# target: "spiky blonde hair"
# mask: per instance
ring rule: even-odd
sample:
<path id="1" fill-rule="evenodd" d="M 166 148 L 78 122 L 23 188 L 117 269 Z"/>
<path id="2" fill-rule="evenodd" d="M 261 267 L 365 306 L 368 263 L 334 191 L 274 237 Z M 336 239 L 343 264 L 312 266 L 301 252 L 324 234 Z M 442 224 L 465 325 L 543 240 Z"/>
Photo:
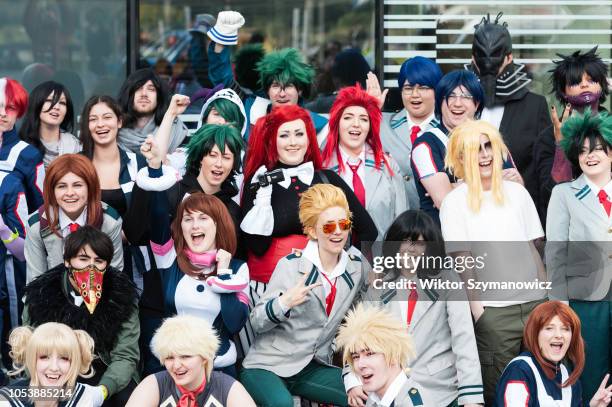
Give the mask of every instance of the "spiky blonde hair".
<path id="1" fill-rule="evenodd" d="M 479 212 L 482 201 L 482 194 L 483 190 L 480 176 L 479 165 L 480 135 L 488 136 L 492 149 L 492 165 L 493 169 L 492 178 L 492 192 L 495 203 L 501 206 L 504 202 L 502 183 L 503 162 L 509 153 L 498 130 L 488 122 L 481 120 L 468 120 L 455 128 L 450 132 L 445 161 L 445 165 L 456 177 L 464 180 L 468 188 L 468 207 L 475 212 Z"/>
<path id="2" fill-rule="evenodd" d="M 354 310 L 349 311 L 344 323 L 340 328 L 336 339 L 338 347 L 343 349 L 343 363 L 348 364 L 354 369 L 351 354 L 365 350 L 383 354 L 387 365 L 398 364 L 402 369 L 406 369 L 409 361 L 415 355 L 414 346 L 406 325 L 387 311 L 375 306 L 367 306 L 360 302 Z"/>
<path id="3" fill-rule="evenodd" d="M 214 330 L 208 322 L 204 319 L 188 315 L 178 315 L 165 320 L 155 333 L 151 341 L 151 348 L 154 355 L 163 363 L 165 359 L 171 356 L 184 355 L 199 355 L 207 362 L 205 367 L 207 380 L 209 379 L 213 368 L 213 361 L 219 346 L 219 341 Z"/>
<path id="4" fill-rule="evenodd" d="M 315 227 L 320 214 L 327 209 L 333 207 L 339 207 L 345 210 L 348 218 L 352 215 L 345 195 L 342 189 L 330 184 L 315 184 L 302 194 L 299 203 L 299 219 L 306 234 L 310 229 Z"/>

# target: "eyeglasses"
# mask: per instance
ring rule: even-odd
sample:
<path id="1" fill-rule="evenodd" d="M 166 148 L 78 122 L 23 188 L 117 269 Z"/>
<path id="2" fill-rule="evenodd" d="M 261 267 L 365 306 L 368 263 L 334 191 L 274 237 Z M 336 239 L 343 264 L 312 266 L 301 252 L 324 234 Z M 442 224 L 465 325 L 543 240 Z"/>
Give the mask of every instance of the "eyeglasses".
<path id="1" fill-rule="evenodd" d="M 270 90 L 275 92 L 279 92 L 282 90 L 287 92 L 288 91 L 297 91 L 297 89 L 296 85 L 290 83 L 283 85 L 279 83 L 275 82 L 273 82 L 270 86 Z"/>
<path id="2" fill-rule="evenodd" d="M 419 85 L 415 86 L 404 86 L 402 89 L 402 94 L 409 96 L 414 96 L 416 91 L 419 96 L 423 94 L 423 92 L 425 92 L 429 90 L 432 90 L 432 88 L 428 86 L 422 86 Z"/>
<path id="3" fill-rule="evenodd" d="M 352 225 L 352 221 L 348 219 L 341 219 L 337 221 L 331 221 L 324 224 L 323 223 L 322 229 L 325 234 L 331 234 L 335 232 L 337 226 L 342 231 L 347 231 L 351 229 Z"/>
<path id="4" fill-rule="evenodd" d="M 462 101 L 471 101 L 473 100 L 473 96 L 469 94 L 462 94 L 464 93 L 459 94 L 451 93 L 447 98 L 448 101 L 451 102 L 457 101 L 458 99 Z"/>

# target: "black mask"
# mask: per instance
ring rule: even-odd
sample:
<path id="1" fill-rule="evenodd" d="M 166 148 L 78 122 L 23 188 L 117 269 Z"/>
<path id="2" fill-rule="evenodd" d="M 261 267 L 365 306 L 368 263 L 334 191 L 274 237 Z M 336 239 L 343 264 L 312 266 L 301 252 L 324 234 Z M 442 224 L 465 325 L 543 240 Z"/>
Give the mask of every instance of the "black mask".
<path id="1" fill-rule="evenodd" d="M 489 107 L 494 105 L 498 74 L 506 56 L 512 52 L 512 44 L 510 35 L 508 31 L 506 23 L 501 24 L 497 23 L 502 15 L 501 11 L 497 16 L 494 22 L 491 22 L 489 14 L 481 20 L 479 24 L 475 26 L 475 30 L 472 48 L 472 54 L 476 68 L 476 72 L 480 78 L 486 97 L 485 102 L 485 106 Z"/>

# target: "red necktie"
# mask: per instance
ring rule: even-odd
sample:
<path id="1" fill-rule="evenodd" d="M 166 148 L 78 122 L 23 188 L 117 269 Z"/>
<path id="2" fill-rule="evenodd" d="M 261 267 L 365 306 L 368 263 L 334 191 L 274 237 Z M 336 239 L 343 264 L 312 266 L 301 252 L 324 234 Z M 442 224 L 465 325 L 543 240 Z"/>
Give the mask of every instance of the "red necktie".
<path id="1" fill-rule="evenodd" d="M 329 316 L 333 307 L 333 305 L 335 300 L 336 292 L 336 283 L 337 279 L 335 280 L 333 284 L 331 282 L 328 277 L 324 274 L 322 273 L 323 276 L 327 281 L 330 285 L 331 289 L 330 293 L 326 296 L 326 314 Z"/>
<path id="2" fill-rule="evenodd" d="M 417 289 L 411 289 L 409 294 L 408 301 L 407 318 L 407 322 L 408 326 L 410 326 L 414 311 L 418 298 L 418 294 L 416 290 Z"/>
<path id="3" fill-rule="evenodd" d="M 70 223 L 69 225 L 69 229 L 70 233 L 72 233 L 78 230 L 80 226 L 78 223 Z"/>
<path id="4" fill-rule="evenodd" d="M 598 196 L 600 202 L 603 206 L 608 216 L 610 216 L 611 211 L 612 207 L 612 202 L 610 202 L 609 198 L 606 192 L 603 189 L 599 191 Z"/>
<path id="5" fill-rule="evenodd" d="M 411 128 L 410 141 L 411 139 L 411 144 L 413 144 L 414 146 L 415 141 L 418 136 L 418 134 L 420 131 L 421 130 L 419 126 L 417 125 L 416 125 Z"/>
<path id="6" fill-rule="evenodd" d="M 365 209 L 366 203 L 366 195 L 365 188 L 361 179 L 358 174 L 358 169 L 361 163 L 361 159 L 358 163 L 353 165 L 347 163 L 353 173 L 353 180 L 352 178 L 353 185 L 353 189 L 355 194 L 362 205 Z"/>

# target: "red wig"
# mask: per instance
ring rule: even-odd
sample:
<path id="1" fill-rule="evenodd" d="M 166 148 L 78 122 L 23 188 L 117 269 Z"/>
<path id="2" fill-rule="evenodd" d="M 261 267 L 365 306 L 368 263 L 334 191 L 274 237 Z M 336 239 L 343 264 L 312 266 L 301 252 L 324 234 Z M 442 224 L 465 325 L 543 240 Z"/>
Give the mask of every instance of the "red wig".
<path id="1" fill-rule="evenodd" d="M 342 161 L 339 145 L 340 141 L 339 128 L 339 124 L 343 113 L 346 108 L 353 106 L 361 106 L 366 110 L 370 120 L 370 129 L 365 141 L 371 148 L 374 154 L 375 168 L 380 170 L 383 162 L 392 176 L 393 173 L 385 157 L 380 138 L 380 126 L 382 114 L 378 104 L 378 100 L 363 90 L 359 84 L 355 86 L 346 87 L 340 90 L 330 111 L 329 128 L 329 132 L 324 150 L 322 154 L 324 166 L 329 166 L 333 155 L 336 154 L 340 174 L 345 171 L 345 167 Z"/>
<path id="2" fill-rule="evenodd" d="M 55 188 L 58 183 L 66 174 L 71 173 L 83 179 L 88 188 L 87 205 L 87 224 L 100 229 L 103 221 L 103 212 L 101 202 L 101 192 L 98 175 L 91 161 L 81 154 L 64 154 L 55 159 L 48 167 L 45 175 L 43 193 L 45 215 L 49 223 L 50 230 L 55 233 L 61 236 L 58 229 L 59 217 L 59 207 L 55 195 Z"/>
<path id="3" fill-rule="evenodd" d="M 566 382 L 562 383 L 562 387 L 572 386 L 578 380 L 584 368 L 585 362 L 585 358 L 584 343 L 581 334 L 581 323 L 579 318 L 575 312 L 567 305 L 559 301 L 548 301 L 537 306 L 530 314 L 524 329 L 524 334 L 523 341 L 526 347 L 534 356 L 547 377 L 552 380 L 555 376 L 555 366 L 545 360 L 540 349 L 538 338 L 540 331 L 556 316 L 571 329 L 572 336 L 566 356 L 573 364 L 574 369 Z"/>
<path id="4" fill-rule="evenodd" d="M 17 118 L 21 118 L 24 114 L 26 110 L 28 102 L 28 93 L 19 82 L 9 77 L 1 78 L 6 80 L 5 93 L 6 106 L 13 106 L 13 107 L 17 113 Z"/>
<path id="5" fill-rule="evenodd" d="M 244 178 L 247 182 L 261 165 L 265 165 L 269 171 L 276 166 L 278 162 L 278 156 L 276 140 L 279 127 L 284 123 L 300 119 L 304 122 L 308 139 L 308 147 L 304 158 L 304 162 L 312 161 L 315 171 L 322 169 L 322 161 L 315 130 L 310 114 L 304 109 L 296 105 L 291 105 L 287 106 L 280 106 L 273 108 L 271 112 L 258 120 L 253 128 L 248 141 L 248 150 L 244 167 Z"/>

